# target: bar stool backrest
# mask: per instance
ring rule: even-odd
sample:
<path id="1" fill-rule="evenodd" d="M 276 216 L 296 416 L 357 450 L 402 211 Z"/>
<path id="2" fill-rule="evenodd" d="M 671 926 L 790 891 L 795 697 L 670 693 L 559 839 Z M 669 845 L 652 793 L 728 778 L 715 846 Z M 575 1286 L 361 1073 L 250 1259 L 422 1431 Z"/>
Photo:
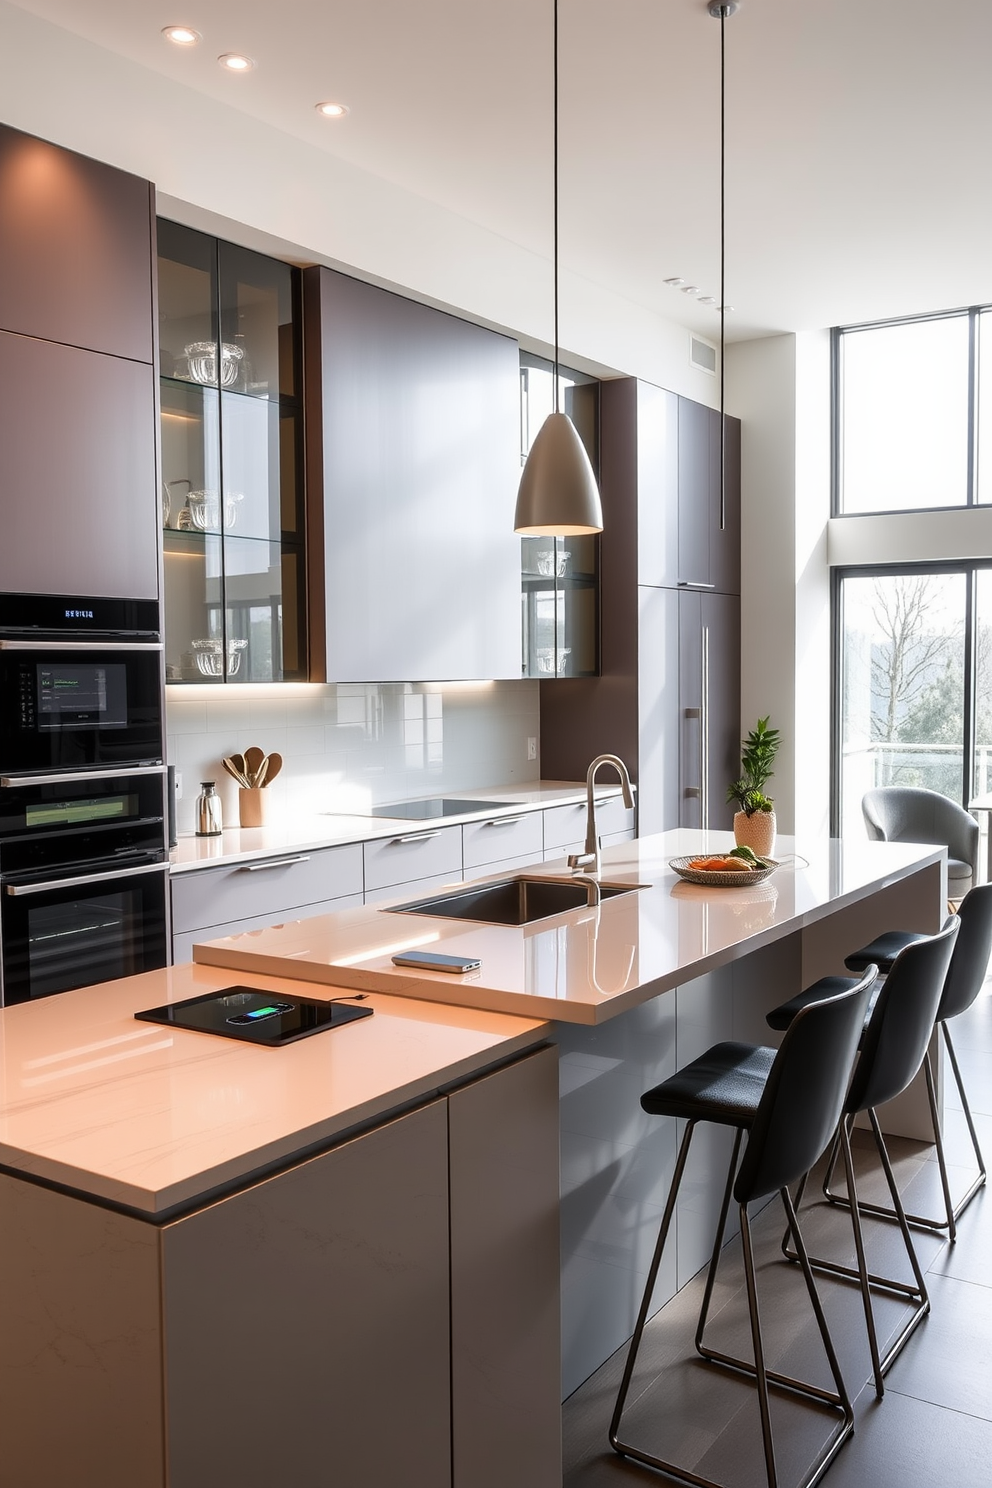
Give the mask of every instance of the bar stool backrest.
<path id="1" fill-rule="evenodd" d="M 919 1071 L 931 1037 L 960 923 L 956 915 L 949 917 L 940 933 L 906 946 L 895 959 L 883 985 L 864 1036 L 861 1054 L 844 1109 L 850 1115 L 873 1108 L 901 1093 Z"/>
<path id="2" fill-rule="evenodd" d="M 957 1016 L 972 1005 L 983 985 L 992 952 L 992 883 L 972 888 L 962 901 L 958 910 L 960 926 L 937 1014 L 937 1020 L 942 1022 Z"/>
<path id="3" fill-rule="evenodd" d="M 798 1180 L 817 1161 L 829 1143 L 840 1120 L 877 967 L 871 965 L 857 984 L 831 997 L 811 1004 L 798 1013 L 786 1032 L 768 1076 L 748 1138 L 745 1154 L 735 1183 L 734 1198 L 744 1204 L 773 1193 Z"/>

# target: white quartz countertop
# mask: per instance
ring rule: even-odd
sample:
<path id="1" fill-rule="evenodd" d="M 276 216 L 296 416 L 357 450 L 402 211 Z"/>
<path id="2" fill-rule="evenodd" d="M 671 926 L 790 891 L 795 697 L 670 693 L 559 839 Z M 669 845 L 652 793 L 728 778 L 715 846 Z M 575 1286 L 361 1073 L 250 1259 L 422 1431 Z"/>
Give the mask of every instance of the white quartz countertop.
<path id="1" fill-rule="evenodd" d="M 697 887 L 680 880 L 668 864 L 671 857 L 732 846 L 731 833 L 677 830 L 606 848 L 603 854 L 603 882 L 641 884 L 639 890 L 520 927 L 394 912 L 387 904 L 368 905 L 193 946 L 196 962 L 381 991 L 560 1021 L 594 1024 L 870 896 L 929 865 L 940 865 L 944 848 L 867 841 L 778 839 L 777 857 L 798 853 L 800 861 L 782 864 L 764 883 L 739 888 Z M 481 959 L 481 970 L 458 976 L 395 967 L 390 958 L 398 951 L 417 948 Z M 564 861 L 534 865 L 534 874 L 563 874 Z"/>
<path id="2" fill-rule="evenodd" d="M 400 826 L 406 833 L 424 831 L 586 801 L 585 783 L 544 781 L 521 784 L 443 793 L 447 797 L 465 801 L 480 800 L 480 810 L 442 817 L 417 818 L 325 813 L 292 817 L 258 828 L 228 828 L 217 838 L 182 834 L 170 855 L 172 874 L 292 853 L 392 837 Z M 619 785 L 608 780 L 596 785 L 595 795 L 598 802 L 620 795 Z"/>
<path id="3" fill-rule="evenodd" d="M 248 981 L 263 990 L 321 998 L 333 991 L 280 978 L 234 976 L 228 971 L 185 964 L 0 1010 L 0 1161 L 5 1168 L 154 1216 L 191 1202 L 364 1124 L 541 1042 L 549 1030 L 543 1022 L 391 996 L 371 996 L 374 1015 L 275 1049 L 134 1020 L 136 1012 Z"/>

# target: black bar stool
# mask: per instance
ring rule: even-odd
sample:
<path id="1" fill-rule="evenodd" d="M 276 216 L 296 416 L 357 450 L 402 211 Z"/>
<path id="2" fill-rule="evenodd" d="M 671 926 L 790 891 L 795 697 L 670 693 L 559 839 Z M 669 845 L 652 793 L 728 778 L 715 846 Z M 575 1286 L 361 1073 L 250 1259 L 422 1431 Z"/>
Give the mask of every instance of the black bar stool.
<path id="1" fill-rule="evenodd" d="M 651 1114 L 688 1119 L 610 1426 L 609 1439 L 615 1451 L 699 1488 L 720 1488 L 710 1480 L 654 1456 L 620 1439 L 619 1428 L 696 1123 L 705 1120 L 737 1129 L 694 1346 L 705 1360 L 752 1376 L 757 1387 L 768 1488 L 777 1488 L 777 1475 L 768 1399 L 769 1381 L 842 1413 L 801 1488 L 812 1488 L 853 1429 L 854 1414 L 823 1313 L 788 1187 L 808 1171 L 825 1149 L 840 1119 L 875 974 L 874 966 L 859 980 L 803 1011 L 793 1021 L 779 1050 L 732 1042 L 718 1044 L 641 1098 L 642 1107 Z M 836 1389 L 832 1392 L 765 1368 L 747 1204 L 776 1192 L 780 1194 Z M 754 1363 L 704 1348 L 703 1336 L 732 1195 L 738 1202 Z M 743 1133 L 749 1138 L 738 1169 Z"/>
<path id="2" fill-rule="evenodd" d="M 936 1018 L 949 1057 L 976 1158 L 978 1174 L 956 1204 L 951 1196 L 931 1059 L 927 1050 L 924 1066 L 935 1146 L 945 1208 L 945 1218 L 908 1214 L 909 1223 L 935 1231 L 946 1229 L 952 1244 L 956 1240 L 956 1221 L 986 1181 L 986 1167 L 947 1021 L 970 1009 L 984 984 L 992 948 L 992 883 L 971 889 L 957 909 L 961 925 Z M 882 975 L 887 975 L 900 951 L 924 937 L 912 932 L 892 931 L 845 958 L 845 964 L 859 976 L 867 964 L 876 963 Z M 862 1203 L 863 1212 L 892 1217 L 892 1210 Z M 834 1201 L 838 1197 L 829 1191 L 829 1170 L 825 1192 Z"/>
<path id="3" fill-rule="evenodd" d="M 929 1309 L 929 1298 L 876 1114 L 876 1107 L 902 1093 L 917 1074 L 924 1059 L 958 933 L 958 918 L 952 915 L 937 936 L 921 938 L 905 948 L 894 958 L 889 976 L 881 985 L 861 1040 L 860 1056 L 843 1108 L 829 1168 L 834 1168 L 839 1150 L 843 1157 L 858 1267 L 852 1268 L 817 1257 L 809 1258 L 813 1269 L 857 1280 L 860 1284 L 877 1398 L 884 1394 L 883 1377 Z M 893 1206 L 891 1215 L 897 1219 L 915 1280 L 915 1286 L 868 1272 L 860 1216 L 868 1206 L 859 1203 L 850 1146 L 850 1130 L 856 1114 L 867 1112 Z M 917 1305 L 883 1357 L 879 1351 L 871 1297 L 871 1287 L 900 1294 Z M 793 1018 L 800 1015 L 794 1005 L 801 1000 L 806 1010 L 817 995 L 835 994 L 836 983 L 846 979 L 828 978 L 766 1016 L 771 1028 L 789 1027 Z M 799 1185 L 795 1203 L 799 1210 L 809 1175 Z M 782 1241 L 785 1255 L 792 1260 L 800 1258 L 788 1248 L 789 1230 Z"/>

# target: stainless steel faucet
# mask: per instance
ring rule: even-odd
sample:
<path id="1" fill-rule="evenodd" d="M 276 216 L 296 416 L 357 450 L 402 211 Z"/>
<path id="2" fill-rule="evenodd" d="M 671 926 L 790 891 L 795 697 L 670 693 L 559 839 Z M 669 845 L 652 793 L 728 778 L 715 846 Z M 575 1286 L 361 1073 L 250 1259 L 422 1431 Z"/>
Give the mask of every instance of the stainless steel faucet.
<path id="1" fill-rule="evenodd" d="M 629 810 L 634 806 L 633 794 L 628 770 L 623 761 L 616 755 L 607 753 L 597 756 L 591 763 L 587 772 L 587 818 L 586 839 L 583 853 L 568 855 L 568 866 L 576 873 L 590 874 L 598 878 L 601 872 L 601 857 L 599 837 L 596 828 L 594 785 L 597 772 L 601 765 L 609 764 L 614 767 L 620 778 L 624 806 Z"/>

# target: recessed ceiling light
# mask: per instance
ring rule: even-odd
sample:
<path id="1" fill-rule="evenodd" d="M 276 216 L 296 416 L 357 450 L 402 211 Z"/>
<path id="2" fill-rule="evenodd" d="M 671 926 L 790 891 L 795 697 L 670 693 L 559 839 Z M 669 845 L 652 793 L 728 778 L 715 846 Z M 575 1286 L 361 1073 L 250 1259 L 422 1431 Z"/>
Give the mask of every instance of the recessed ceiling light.
<path id="1" fill-rule="evenodd" d="M 685 284 L 685 280 L 680 277 L 671 277 L 664 280 L 665 283 L 673 287 L 680 287 Z"/>
<path id="2" fill-rule="evenodd" d="M 699 296 L 698 303 L 705 305 L 715 305 L 716 301 L 714 296 Z"/>
<path id="3" fill-rule="evenodd" d="M 682 292 L 687 295 L 695 295 L 699 293 L 699 287 L 694 285 L 687 285 L 682 286 Z"/>
<path id="4" fill-rule="evenodd" d="M 255 66 L 254 61 L 249 57 L 243 54 L 233 53 L 225 53 L 218 57 L 219 64 L 226 69 L 238 73 L 248 72 Z"/>
<path id="5" fill-rule="evenodd" d="M 187 47 L 196 45 L 203 38 L 196 30 L 182 25 L 171 25 L 164 28 L 162 33 L 168 40 L 177 45 Z"/>
<path id="6" fill-rule="evenodd" d="M 334 119 L 343 117 L 349 113 L 349 109 L 347 105 L 340 103 L 328 101 L 318 103 L 315 107 L 318 113 L 325 117 Z"/>

